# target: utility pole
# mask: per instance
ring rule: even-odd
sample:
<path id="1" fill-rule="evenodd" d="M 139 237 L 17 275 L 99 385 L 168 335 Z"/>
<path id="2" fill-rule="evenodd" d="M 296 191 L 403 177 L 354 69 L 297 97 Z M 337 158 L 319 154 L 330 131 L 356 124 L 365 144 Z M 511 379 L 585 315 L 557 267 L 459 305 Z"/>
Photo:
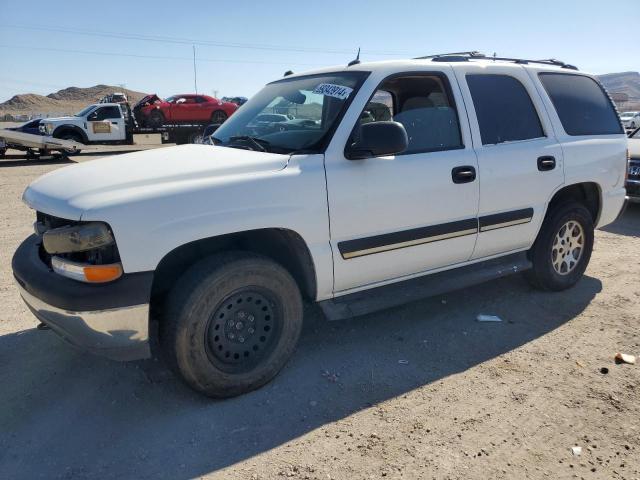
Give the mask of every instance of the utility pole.
<path id="1" fill-rule="evenodd" d="M 198 92 L 197 83 L 197 79 L 196 60 L 196 52 L 195 45 L 192 45 L 193 51 L 193 59 L 194 79 L 194 85 L 196 95 Z"/>

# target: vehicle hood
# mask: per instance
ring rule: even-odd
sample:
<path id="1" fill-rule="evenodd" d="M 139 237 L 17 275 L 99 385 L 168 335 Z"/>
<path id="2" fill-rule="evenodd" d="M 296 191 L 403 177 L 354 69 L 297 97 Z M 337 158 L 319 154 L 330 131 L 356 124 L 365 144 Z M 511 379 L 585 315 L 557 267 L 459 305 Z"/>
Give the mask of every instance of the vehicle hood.
<path id="1" fill-rule="evenodd" d="M 184 145 L 150 150 L 108 157 L 78 164 L 56 170 L 41 177 L 28 186 L 23 195 L 24 203 L 37 210 L 66 219 L 80 220 L 86 211 L 129 204 L 152 198 L 175 195 L 204 188 L 215 188 L 215 184 L 224 184 L 243 177 L 281 170 L 286 167 L 290 156 L 278 154 L 204 145 Z"/>
<path id="2" fill-rule="evenodd" d="M 153 103 L 158 100 L 162 100 L 155 94 L 151 94 L 145 96 L 136 103 L 133 107 L 134 108 L 138 107 L 148 102 L 149 104 L 153 104 Z"/>
<path id="3" fill-rule="evenodd" d="M 42 119 L 42 123 L 58 123 L 62 122 L 67 123 L 72 122 L 83 121 L 83 118 L 74 116 L 67 116 L 63 117 L 59 117 L 49 118 Z"/>

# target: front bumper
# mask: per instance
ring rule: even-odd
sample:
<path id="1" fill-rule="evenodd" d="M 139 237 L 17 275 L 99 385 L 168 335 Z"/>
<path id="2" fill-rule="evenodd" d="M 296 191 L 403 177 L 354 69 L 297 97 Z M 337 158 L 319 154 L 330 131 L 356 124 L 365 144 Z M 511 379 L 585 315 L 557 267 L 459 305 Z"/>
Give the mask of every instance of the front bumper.
<path id="1" fill-rule="evenodd" d="M 112 283 L 99 285 L 83 283 L 63 277 L 53 272 L 39 257 L 40 237 L 32 235 L 21 244 L 14 255 L 12 262 L 13 271 L 21 296 L 36 317 L 69 343 L 89 351 L 117 360 L 131 360 L 149 357 L 149 300 L 153 276 L 151 272 L 127 274 Z"/>
<path id="2" fill-rule="evenodd" d="M 629 179 L 631 180 L 627 180 L 626 188 L 627 194 L 627 200 L 636 203 L 640 202 L 640 180 L 633 180 Z"/>

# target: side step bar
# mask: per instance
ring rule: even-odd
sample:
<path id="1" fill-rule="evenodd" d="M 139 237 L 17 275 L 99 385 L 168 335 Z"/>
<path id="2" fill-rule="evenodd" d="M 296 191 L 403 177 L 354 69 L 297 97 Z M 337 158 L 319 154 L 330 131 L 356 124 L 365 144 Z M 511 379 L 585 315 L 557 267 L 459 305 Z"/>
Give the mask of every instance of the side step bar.
<path id="1" fill-rule="evenodd" d="M 319 305 L 329 320 L 339 320 L 362 315 L 389 308 L 482 283 L 487 281 L 530 269 L 532 265 L 525 252 L 520 252 L 502 257 L 415 278 L 319 302 Z"/>

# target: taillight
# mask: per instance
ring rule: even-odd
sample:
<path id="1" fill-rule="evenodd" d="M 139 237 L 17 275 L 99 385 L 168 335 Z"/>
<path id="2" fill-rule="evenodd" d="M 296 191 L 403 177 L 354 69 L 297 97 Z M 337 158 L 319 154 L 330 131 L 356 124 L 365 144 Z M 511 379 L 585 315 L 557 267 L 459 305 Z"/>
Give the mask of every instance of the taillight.
<path id="1" fill-rule="evenodd" d="M 627 160 L 625 169 L 624 180 L 625 184 L 627 183 L 629 174 L 630 166 L 630 161 L 631 159 L 629 150 L 627 147 L 626 154 L 626 158 Z"/>

